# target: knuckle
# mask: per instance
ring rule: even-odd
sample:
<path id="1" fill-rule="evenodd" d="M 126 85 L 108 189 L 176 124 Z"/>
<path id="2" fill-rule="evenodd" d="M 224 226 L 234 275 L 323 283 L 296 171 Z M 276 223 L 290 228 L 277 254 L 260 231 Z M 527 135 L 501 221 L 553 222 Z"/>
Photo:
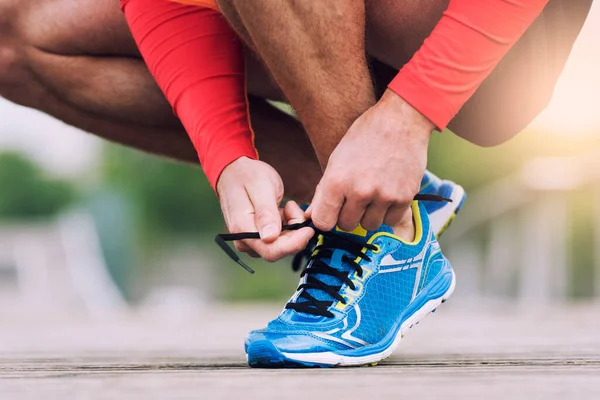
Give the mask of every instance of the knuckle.
<path id="1" fill-rule="evenodd" d="M 360 222 L 364 229 L 369 230 L 374 230 L 378 229 L 381 225 L 382 221 L 373 218 L 364 219 L 364 220 Z"/>
<path id="2" fill-rule="evenodd" d="M 373 196 L 373 191 L 370 187 L 364 186 L 360 186 L 362 187 L 355 188 L 352 193 L 353 197 L 360 202 L 366 202 L 370 200 Z"/>
<path id="3" fill-rule="evenodd" d="M 331 212 L 340 208 L 341 204 L 338 200 L 337 200 L 330 197 L 323 199 L 321 210 L 324 208 Z"/>
<path id="4" fill-rule="evenodd" d="M 351 231 L 358 227 L 358 222 L 345 219 L 346 220 L 342 220 L 338 221 L 338 225 L 340 228 L 341 229 L 345 231 Z"/>
<path id="5" fill-rule="evenodd" d="M 379 193 L 378 198 L 381 202 L 392 204 L 395 206 L 403 207 L 408 206 L 412 201 L 414 197 L 407 192 L 403 191 L 394 193 L 387 190 Z"/>
<path id="6" fill-rule="evenodd" d="M 269 209 L 265 208 L 260 208 L 262 209 L 256 209 L 255 214 L 257 221 L 262 222 L 272 222 L 272 220 L 276 219 L 275 215 Z"/>
<path id="7" fill-rule="evenodd" d="M 331 190 L 338 190 L 343 187 L 345 183 L 345 179 L 343 175 L 341 174 L 335 173 L 328 177 L 328 178 L 326 182 L 326 187 Z"/>
<path id="8" fill-rule="evenodd" d="M 241 227 L 236 223 L 230 223 L 229 228 L 229 232 L 232 233 L 238 233 L 242 231 Z"/>
<path id="9" fill-rule="evenodd" d="M 377 197 L 380 202 L 389 204 L 395 202 L 397 198 L 396 194 L 392 191 L 388 189 L 384 189 L 379 192 L 379 193 Z"/>
<path id="10" fill-rule="evenodd" d="M 265 261 L 270 262 L 274 262 L 278 260 L 278 258 L 276 254 L 273 250 L 269 249 L 266 249 L 263 254 L 262 256 Z"/>
<path id="11" fill-rule="evenodd" d="M 320 215 L 315 213 L 312 218 L 313 223 L 318 229 L 323 230 L 328 230 L 332 229 L 335 223 L 330 221 L 326 218 L 321 218 L 321 216 Z"/>
<path id="12" fill-rule="evenodd" d="M 368 231 L 372 231 L 376 230 L 381 226 L 372 223 L 366 224 L 368 223 L 362 223 L 363 228 Z"/>
<path id="13" fill-rule="evenodd" d="M 396 200 L 395 203 L 399 205 L 402 208 L 409 208 L 414 199 L 414 196 L 412 195 L 406 195 L 408 196 L 404 196 Z"/>

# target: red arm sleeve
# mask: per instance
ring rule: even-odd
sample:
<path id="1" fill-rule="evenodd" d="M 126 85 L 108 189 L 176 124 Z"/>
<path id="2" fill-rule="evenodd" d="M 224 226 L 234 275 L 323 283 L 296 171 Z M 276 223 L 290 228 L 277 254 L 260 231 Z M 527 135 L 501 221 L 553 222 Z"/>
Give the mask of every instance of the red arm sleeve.
<path id="1" fill-rule="evenodd" d="M 549 0 L 450 0 L 449 7 L 432 33 L 412 59 L 399 73 L 388 87 L 434 123 L 439 130 L 443 130 L 509 50 L 539 15 Z"/>
<path id="2" fill-rule="evenodd" d="M 243 156 L 257 159 L 257 153 L 253 144 L 253 134 L 250 126 L 245 88 L 245 69 L 241 44 L 237 37 L 220 14 L 215 10 L 180 4 L 165 0 L 121 0 L 122 5 L 132 33 L 151 72 L 182 122 L 194 145 L 205 173 L 214 189 L 221 172 L 228 164 Z"/>

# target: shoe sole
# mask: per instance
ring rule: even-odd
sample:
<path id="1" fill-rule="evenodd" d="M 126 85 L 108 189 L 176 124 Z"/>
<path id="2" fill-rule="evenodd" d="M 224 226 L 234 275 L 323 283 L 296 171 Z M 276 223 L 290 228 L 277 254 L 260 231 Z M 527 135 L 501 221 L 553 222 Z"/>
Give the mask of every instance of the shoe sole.
<path id="1" fill-rule="evenodd" d="M 453 201 L 449 205 L 429 215 L 431 225 L 434 232 L 436 232 L 436 239 L 439 239 L 442 235 L 451 225 L 462 208 L 466 200 L 467 196 L 463 187 L 452 182 L 448 181 L 443 181 L 444 184 L 449 184 L 453 185 L 454 189 L 450 198 Z"/>
<path id="2" fill-rule="evenodd" d="M 456 283 L 456 279 L 454 271 L 450 269 L 439 277 L 426 289 L 429 296 L 437 290 L 443 290 L 447 285 L 448 274 L 451 274 L 451 283 L 442 295 L 429 300 L 402 323 L 391 345 L 380 352 L 364 356 L 356 357 L 342 355 L 330 352 L 301 354 L 280 352 L 269 340 L 256 341 L 248 346 L 247 359 L 250 366 L 256 368 L 324 368 L 358 366 L 375 366 L 379 362 L 391 356 L 400 343 L 405 334 L 425 317 L 436 310 L 440 305 L 448 300 L 454 291 Z"/>

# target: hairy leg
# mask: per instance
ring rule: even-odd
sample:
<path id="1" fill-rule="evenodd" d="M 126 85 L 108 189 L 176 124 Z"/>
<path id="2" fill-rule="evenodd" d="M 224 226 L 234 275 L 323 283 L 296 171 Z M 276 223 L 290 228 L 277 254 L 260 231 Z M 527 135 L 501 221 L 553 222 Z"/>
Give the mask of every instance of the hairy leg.
<path id="1" fill-rule="evenodd" d="M 141 63 L 127 25 L 120 11 L 118 0 L 85 1 L 71 0 L 29 0 L 19 16 L 18 30 L 23 42 L 28 65 L 33 77 L 52 93 L 56 94 L 67 105 L 81 111 L 117 121 L 140 124 L 144 126 L 172 126 L 176 124 L 176 120 L 156 85 L 149 77 L 149 73 Z M 142 98 L 147 101 L 138 102 Z"/>
<path id="2" fill-rule="evenodd" d="M 243 0 L 221 0 L 219 4 L 221 9 L 239 35 L 257 52 L 297 112 L 310 138 L 322 166 L 326 166 L 333 152 L 356 119 L 375 104 L 375 92 L 367 63 L 365 36 L 365 0 L 343 0 L 335 2 L 308 2 L 300 0 L 290 0 L 274 2 L 269 0 L 256 0 L 251 3 Z M 360 198 L 356 188 L 354 197 L 350 196 L 345 197 L 334 190 L 328 194 L 337 193 L 338 199 L 329 198 L 317 204 L 327 204 L 330 210 L 327 215 L 336 214 L 335 222 L 345 229 L 353 229 L 366 213 L 364 208 L 374 207 L 369 199 Z M 395 233 L 412 241 L 415 231 L 410 208 L 403 208 L 401 216 L 392 225 Z M 326 212 L 319 208 L 316 212 Z"/>
<path id="3" fill-rule="evenodd" d="M 332 2 L 310 2 L 299 0 L 282 1 L 258 0 L 250 2 L 243 0 L 220 0 L 219 6 L 238 33 L 249 45 L 257 51 L 278 84 L 297 112 L 312 142 L 322 166 L 326 165 L 329 156 L 353 122 L 375 102 L 374 91 L 366 61 L 364 40 L 365 36 L 365 15 L 364 0 L 347 0 Z"/>
<path id="4" fill-rule="evenodd" d="M 502 61 L 450 124 L 450 129 L 459 136 L 479 146 L 492 146 L 500 144 L 510 139 L 530 122 L 531 118 L 544 108 L 551 97 L 554 81 L 561 71 L 568 53 L 585 17 L 585 12 L 579 12 L 577 7 L 589 7 L 589 0 L 580 0 L 572 7 L 566 8 L 561 1 L 553 0 L 541 16 Z M 369 55 L 398 70 L 410 60 L 437 24 L 448 5 L 449 0 L 425 0 L 417 2 L 409 0 L 364 0 L 366 23 L 366 48 Z M 255 2 L 245 2 L 241 0 L 218 0 L 220 6 L 231 24 L 245 40 L 263 56 L 275 58 L 268 67 L 285 69 L 286 76 L 303 73 L 290 69 L 295 65 L 304 72 L 310 59 L 303 54 L 289 54 L 277 50 L 278 46 L 291 43 L 290 38 L 298 43 L 302 40 L 296 35 L 284 35 L 292 28 L 281 28 L 282 24 L 298 23 L 311 18 L 327 21 L 327 15 L 322 13 L 319 7 L 327 8 L 331 5 L 311 2 L 270 2 L 266 0 Z M 335 24 L 328 24 L 324 34 L 316 24 L 310 28 L 321 47 L 327 45 L 327 34 L 335 34 Z M 321 74 L 306 73 L 304 81 L 326 91 L 330 86 L 315 85 Z M 285 16 L 284 3 L 293 4 L 295 12 L 303 11 L 301 16 Z M 562 35 L 561 40 L 553 40 L 557 48 L 548 48 L 545 43 L 549 35 Z M 281 68 L 281 53 L 295 61 L 293 65 Z M 313 115 L 312 99 L 305 95 L 304 100 L 311 112 L 308 117 L 316 120 L 320 117 Z M 339 46 L 336 54 L 341 54 L 346 62 L 348 54 L 347 47 Z M 323 55 L 319 46 L 314 46 L 310 51 L 329 59 L 331 53 Z M 305 120 L 301 111 L 303 107 L 295 106 L 311 134 L 310 122 Z M 377 83 L 378 88 L 384 86 L 394 75 L 389 75 Z M 352 44 L 352 32 L 341 31 L 344 39 L 349 36 Z M 259 48 L 259 40 L 265 41 L 263 48 Z M 548 33 L 549 25 L 558 28 Z M 319 135 L 319 123 L 315 121 L 316 129 Z M 318 10 L 316 18 L 310 10 Z M 544 73 L 540 73 L 540 65 L 544 65 Z M 345 1 L 337 3 L 347 5 L 351 2 Z M 320 138 L 312 141 L 316 144 L 320 143 Z M 345 87 L 338 83 L 338 90 Z M 321 162 L 327 156 L 320 155 Z M 309 12 L 297 7 L 306 7 Z M 283 80 L 276 77 L 281 85 Z M 361 66 L 357 71 L 364 71 Z"/>
<path id="5" fill-rule="evenodd" d="M 276 109 L 264 100 L 257 98 L 250 98 L 251 117 L 253 128 L 256 134 L 256 146 L 261 158 L 276 169 L 283 179 L 286 197 L 295 200 L 300 204 L 308 202 L 312 199 L 316 187 L 322 176 L 322 171 L 314 151 L 301 123 L 294 118 Z"/>
<path id="6" fill-rule="evenodd" d="M 118 1 L 108 0 L 97 2 L 89 10 L 81 5 L 87 2 L 66 1 L 14 0 L 1 0 L 0 5 L 0 95 L 15 103 L 41 110 L 65 122 L 113 141 L 163 155 L 177 154 L 177 158 L 197 163 L 197 157 L 185 135 L 180 133 L 178 122 L 170 113 L 169 108 L 141 62 L 127 56 L 111 57 L 103 54 L 136 53 L 135 47 L 118 8 Z M 137 115 L 158 115 L 154 121 L 145 121 Z M 165 133 L 171 139 L 166 142 Z M 94 25 L 94 14 L 98 19 Z"/>
<path id="7" fill-rule="evenodd" d="M 119 0 L 86 1 L 74 0 L 0 0 L 0 95 L 16 103 L 43 111 L 65 122 L 102 137 L 135 148 L 186 162 L 197 163 L 197 155 L 184 131 L 139 56 L 134 42 L 119 8 Z M 299 123 L 258 98 L 253 98 L 251 106 L 252 121 L 256 132 L 256 143 L 262 158 L 276 168 L 282 176 L 289 196 L 299 201 L 305 201 L 311 197 L 321 172 L 307 137 Z M 252 76 L 248 89 L 260 97 L 282 98 L 281 94 L 260 67 L 260 61 L 250 59 L 247 64 Z M 288 154 L 297 154 L 292 161 Z"/>

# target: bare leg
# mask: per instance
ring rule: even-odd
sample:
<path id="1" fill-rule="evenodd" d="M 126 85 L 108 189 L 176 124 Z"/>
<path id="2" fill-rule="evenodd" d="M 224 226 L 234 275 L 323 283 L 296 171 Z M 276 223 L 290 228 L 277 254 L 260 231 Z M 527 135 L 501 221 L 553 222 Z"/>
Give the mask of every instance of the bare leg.
<path id="1" fill-rule="evenodd" d="M 256 50 L 297 112 L 310 137 L 322 166 L 326 165 L 329 156 L 353 122 L 376 101 L 366 60 L 365 50 L 365 15 L 364 0 L 348 0 L 332 2 L 283 1 L 258 0 L 250 2 L 242 0 L 221 0 L 219 6 L 238 33 L 250 46 Z"/>
<path id="2" fill-rule="evenodd" d="M 0 0 L 0 95 L 20 104 L 41 110 L 71 124 L 110 140 L 143 150 L 196 164 L 197 157 L 186 135 L 141 61 L 122 15 L 118 9 L 118 0 L 83 1 L 67 0 Z M 407 62 L 439 20 L 448 0 L 427 0 L 417 3 L 406 0 L 366 0 L 367 46 L 369 53 L 398 69 Z M 300 126 L 294 121 L 263 104 L 252 109 L 257 136 L 257 145 L 263 158 L 283 175 L 287 191 L 305 193 L 297 198 L 304 199 L 310 196 L 320 176 L 314 155 Z M 491 133 L 492 124 L 482 131 L 469 115 L 486 111 L 477 108 L 479 91 L 454 123 L 455 130 L 467 139 L 483 145 L 494 145 L 508 137 Z M 261 97 L 282 99 L 283 95 L 261 67 L 262 61 L 249 57 L 249 92 Z M 300 167 L 289 168 L 289 158 L 285 154 L 297 154 Z M 269 129 L 271 114 L 277 122 L 277 129 Z M 486 83 L 485 93 L 494 93 L 494 86 Z M 306 182 L 304 188 L 296 189 L 297 182 Z M 331 116 L 338 116 L 335 109 Z"/>
<path id="3" fill-rule="evenodd" d="M 142 63 L 129 57 L 101 57 L 93 54 L 122 54 L 128 52 L 135 54 L 135 47 L 118 8 L 118 1 L 112 0 L 97 3 L 95 8 L 85 8 L 83 2 L 67 1 L 35 1 L 1 0 L 0 5 L 0 95 L 13 102 L 43 111 L 73 125 L 113 141 L 163 155 L 173 155 L 185 161 L 197 162 L 197 157 L 186 136 L 182 134 L 177 121 Z M 90 23 L 96 15 L 98 26 Z M 93 33 L 95 26 L 101 31 Z M 115 48 L 114 43 L 119 43 L 121 47 Z M 155 116 L 151 120 L 143 116 Z M 145 98 L 151 101 L 139 101 Z M 170 140 L 165 140 L 166 133 Z"/>
<path id="4" fill-rule="evenodd" d="M 479 146 L 495 146 L 507 141 L 527 126 L 536 115 L 546 106 L 552 95 L 554 81 L 561 72 L 572 45 L 582 25 L 591 1 L 581 0 L 568 2 L 555 0 L 550 2 L 542 14 L 491 74 L 450 124 L 450 129 L 459 136 Z M 436 25 L 448 5 L 448 0 L 425 0 L 421 1 L 401 0 L 366 0 L 368 53 L 398 70 L 407 63 Z M 552 46 L 547 46 L 547 40 Z"/>
<path id="5" fill-rule="evenodd" d="M 570 8 L 564 8 L 563 2 L 552 1 L 542 15 L 503 60 L 450 124 L 450 129 L 459 136 L 479 146 L 495 146 L 510 139 L 530 122 L 531 118 L 545 107 L 551 96 L 553 87 L 552 82 L 561 72 L 565 59 L 586 15 L 577 11 L 579 7 L 589 7 L 589 1 L 580 0 Z M 408 62 L 437 24 L 448 5 L 448 0 L 425 0 L 417 2 L 408 0 L 365 0 L 367 54 L 398 70 Z M 262 51 L 270 49 L 272 54 L 265 52 L 262 56 L 276 56 L 279 62 L 280 54 L 275 49 L 278 44 L 273 38 L 282 40 L 286 29 L 268 33 L 268 29 L 287 21 L 280 13 L 275 19 L 268 16 L 269 8 L 281 7 L 281 2 L 271 2 L 264 0 L 257 2 L 245 2 L 241 0 L 219 0 L 220 5 L 231 24 L 252 47 Z M 546 49 L 543 42 L 546 35 L 561 35 L 556 48 Z M 562 28 L 556 32 L 546 32 L 549 21 L 559 18 L 563 22 L 552 25 Z M 265 48 L 259 48 L 256 43 L 261 34 L 270 39 Z M 304 55 L 295 57 L 300 60 L 299 65 L 303 70 L 306 66 Z M 317 9 L 320 3 L 304 2 L 307 8 Z M 337 52 L 345 57 L 349 54 L 340 47 Z M 545 66 L 544 73 L 540 73 L 540 63 Z M 256 32 L 252 32 L 252 24 L 256 24 Z M 379 86 L 384 86 L 386 82 L 377 82 Z M 333 31 L 333 25 L 329 25 L 328 30 Z M 305 12 L 304 17 L 308 18 L 310 14 Z M 270 21 L 261 26 L 265 19 Z M 309 135 L 312 129 L 307 125 Z M 343 31 L 344 39 L 348 33 Z M 255 12 L 260 6 L 261 12 Z"/>
<path id="6" fill-rule="evenodd" d="M 334 2 L 308 2 L 300 0 L 291 0 L 274 2 L 270 0 L 256 0 L 250 3 L 244 0 L 221 0 L 218 5 L 242 38 L 256 50 L 295 109 L 307 131 L 322 166 L 326 166 L 331 155 L 355 120 L 375 104 L 375 92 L 366 60 L 365 29 L 365 0 L 346 0 Z M 397 235 L 412 240 L 415 231 L 410 208 L 403 211 L 401 219 L 392 225 Z M 355 199 L 341 199 L 348 206 L 340 212 L 340 226 L 343 213 L 354 207 Z"/>
<path id="7" fill-rule="evenodd" d="M 24 3 L 18 0 L 0 0 L 0 95 L 16 103 L 41 110 L 68 123 L 107 139 L 146 151 L 183 161 L 197 163 L 197 155 L 187 136 L 138 55 L 124 18 L 120 12 L 118 0 L 86 1 L 54 0 L 50 1 L 32 0 Z M 288 195 L 299 201 L 305 201 L 311 197 L 321 172 L 309 142 L 300 124 L 258 98 L 252 100 L 251 111 L 258 149 L 262 157 L 279 171 L 284 181 Z M 248 87 L 258 95 L 278 98 L 282 95 L 270 82 L 269 76 L 260 70 L 260 63 L 252 59 L 248 64 L 255 77 Z M 290 161 L 289 154 L 297 154 Z"/>
<path id="8" fill-rule="evenodd" d="M 285 193 L 287 197 L 295 200 L 301 204 L 310 201 L 314 194 L 315 189 L 322 176 L 322 172 L 311 144 L 300 122 L 289 116 L 277 110 L 262 99 L 251 98 L 250 106 L 253 127 L 256 133 L 256 145 L 261 158 L 275 168 L 282 177 L 285 187 Z"/>

